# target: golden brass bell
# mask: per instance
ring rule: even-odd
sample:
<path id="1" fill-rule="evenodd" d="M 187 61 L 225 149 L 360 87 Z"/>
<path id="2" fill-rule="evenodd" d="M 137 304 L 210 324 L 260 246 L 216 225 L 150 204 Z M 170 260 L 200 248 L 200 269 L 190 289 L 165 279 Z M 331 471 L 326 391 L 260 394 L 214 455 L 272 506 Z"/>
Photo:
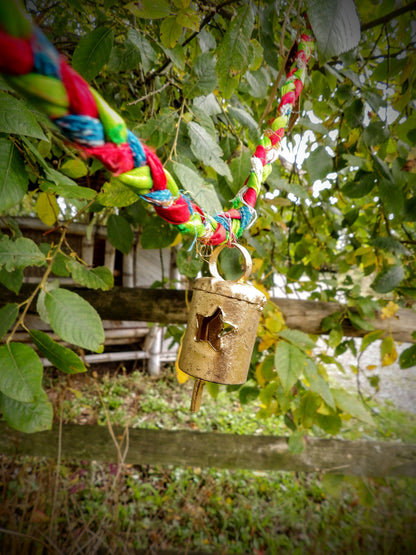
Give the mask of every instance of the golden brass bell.
<path id="1" fill-rule="evenodd" d="M 260 316 L 266 301 L 266 296 L 253 286 L 242 281 L 248 277 L 251 271 L 251 258 L 247 250 L 239 244 L 234 245 L 243 253 L 246 267 L 243 276 L 237 281 L 224 280 L 218 272 L 216 263 L 219 254 L 226 245 L 222 245 L 212 252 L 209 263 L 210 271 L 213 276 L 200 278 L 195 281 L 186 330 L 182 343 L 178 364 L 182 371 L 196 378 L 190 409 L 194 412 L 199 409 L 203 385 L 206 381 L 222 384 L 242 384 L 246 381 L 256 336 Z"/>

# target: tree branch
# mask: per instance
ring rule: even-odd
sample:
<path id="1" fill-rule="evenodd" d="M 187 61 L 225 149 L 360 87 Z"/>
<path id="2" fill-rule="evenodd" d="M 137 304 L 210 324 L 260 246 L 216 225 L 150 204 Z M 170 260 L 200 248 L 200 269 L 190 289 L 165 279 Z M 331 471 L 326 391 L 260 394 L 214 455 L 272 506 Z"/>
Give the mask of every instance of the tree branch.
<path id="1" fill-rule="evenodd" d="M 361 25 L 361 30 L 364 31 L 377 26 L 385 24 L 389 22 L 395 18 L 403 14 L 416 9 L 416 0 L 408 4 L 401 7 L 381 17 L 369 22 L 365 23 Z"/>

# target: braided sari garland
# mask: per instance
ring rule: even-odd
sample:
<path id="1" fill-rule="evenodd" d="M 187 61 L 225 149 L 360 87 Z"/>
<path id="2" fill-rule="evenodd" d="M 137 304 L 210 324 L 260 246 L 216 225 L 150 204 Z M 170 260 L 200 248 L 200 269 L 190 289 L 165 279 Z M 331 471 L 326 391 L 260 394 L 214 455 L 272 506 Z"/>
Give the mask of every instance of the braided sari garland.
<path id="1" fill-rule="evenodd" d="M 7 0 L 0 10 L 0 70 L 9 84 L 48 116 L 68 140 L 79 148 L 88 156 L 94 156 L 122 183 L 135 192 L 139 197 L 153 205 L 158 215 L 168 222 L 177 226 L 179 231 L 209 245 L 217 245 L 238 239 L 255 218 L 255 206 L 262 184 L 271 172 L 271 164 L 277 159 L 279 146 L 289 122 L 291 112 L 303 88 L 307 65 L 312 55 L 314 43 L 313 38 L 306 34 L 301 35 L 294 61 L 281 88 L 281 99 L 277 111 L 277 117 L 268 122 L 269 127 L 263 134 L 251 159 L 251 170 L 245 184 L 233 200 L 231 209 L 215 214 L 208 214 L 184 194 L 170 173 L 165 169 L 156 154 L 139 140 L 127 127 L 124 121 L 86 81 L 72 69 L 38 28 L 29 22 L 15 3 Z"/>

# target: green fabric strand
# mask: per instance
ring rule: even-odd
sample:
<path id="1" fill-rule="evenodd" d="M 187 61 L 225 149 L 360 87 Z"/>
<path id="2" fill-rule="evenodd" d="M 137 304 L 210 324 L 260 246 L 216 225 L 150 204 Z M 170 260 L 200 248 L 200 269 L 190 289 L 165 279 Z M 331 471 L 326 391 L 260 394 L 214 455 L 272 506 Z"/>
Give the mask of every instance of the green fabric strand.
<path id="1" fill-rule="evenodd" d="M 55 78 L 34 73 L 27 73 L 29 74 L 17 76 L 3 76 L 6 81 L 17 91 L 25 97 L 29 99 L 32 104 L 39 110 L 44 112 L 51 118 L 56 118 L 64 116 L 68 114 L 69 106 L 69 100 L 64 86 L 61 81 Z"/>
<path id="2" fill-rule="evenodd" d="M 30 38 L 32 31 L 32 25 L 24 12 L 20 2 L 9 0 L 0 0 L 0 19 L 2 28 L 11 36 L 19 38 Z"/>
<path id="3" fill-rule="evenodd" d="M 123 119 L 116 111 L 112 109 L 96 90 L 90 87 L 90 91 L 95 99 L 99 115 L 100 120 L 103 126 L 105 134 L 109 141 L 118 144 L 127 143 L 127 127 Z"/>

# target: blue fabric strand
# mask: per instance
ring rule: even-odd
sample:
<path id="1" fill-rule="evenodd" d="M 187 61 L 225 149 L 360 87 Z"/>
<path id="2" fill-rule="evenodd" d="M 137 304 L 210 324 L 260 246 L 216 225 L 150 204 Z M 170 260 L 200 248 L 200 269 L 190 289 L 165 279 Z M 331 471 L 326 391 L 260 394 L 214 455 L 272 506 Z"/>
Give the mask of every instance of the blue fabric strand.
<path id="1" fill-rule="evenodd" d="M 32 45 L 34 56 L 34 68 L 37 73 L 60 79 L 61 79 L 59 54 L 43 33 L 39 29 L 35 28 L 32 40 Z"/>
<path id="2" fill-rule="evenodd" d="M 230 222 L 231 222 L 230 218 L 225 217 L 219 214 L 213 216 L 213 219 L 222 225 L 226 230 L 226 231 L 230 232 Z"/>
<path id="3" fill-rule="evenodd" d="M 250 224 L 253 217 L 253 210 L 248 207 L 249 206 L 243 205 L 239 210 L 241 217 L 240 227 L 245 230 L 249 225 Z"/>
<path id="4" fill-rule="evenodd" d="M 128 130 L 127 135 L 128 142 L 133 154 L 133 156 L 135 167 L 139 167 L 145 165 L 146 161 L 146 157 L 141 143 L 134 133 Z"/>
<path id="5" fill-rule="evenodd" d="M 99 119 L 90 116 L 76 115 L 68 115 L 54 120 L 54 121 L 60 128 L 63 133 L 69 140 L 88 147 L 96 147 L 103 146 L 105 143 L 104 129 Z"/>
<path id="6" fill-rule="evenodd" d="M 150 192 L 139 196 L 144 200 L 154 205 L 163 206 L 171 206 L 173 198 L 172 193 L 167 189 L 162 190 L 158 190 Z"/>

